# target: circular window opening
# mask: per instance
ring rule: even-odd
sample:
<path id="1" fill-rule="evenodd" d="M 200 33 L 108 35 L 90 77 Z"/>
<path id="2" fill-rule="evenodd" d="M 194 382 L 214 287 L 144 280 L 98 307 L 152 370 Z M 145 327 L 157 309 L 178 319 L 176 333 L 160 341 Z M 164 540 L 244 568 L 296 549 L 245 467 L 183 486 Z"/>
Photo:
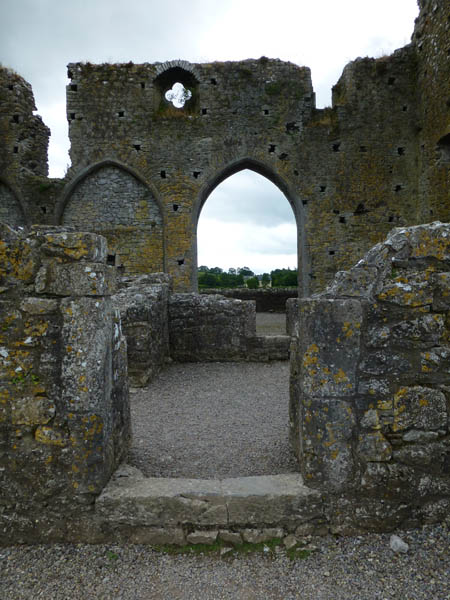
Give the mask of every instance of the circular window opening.
<path id="1" fill-rule="evenodd" d="M 189 89 L 185 88 L 183 84 L 179 82 L 173 84 L 172 88 L 166 91 L 165 96 L 166 100 L 172 103 L 173 106 L 177 108 L 182 108 L 185 104 L 192 97 L 192 93 Z"/>

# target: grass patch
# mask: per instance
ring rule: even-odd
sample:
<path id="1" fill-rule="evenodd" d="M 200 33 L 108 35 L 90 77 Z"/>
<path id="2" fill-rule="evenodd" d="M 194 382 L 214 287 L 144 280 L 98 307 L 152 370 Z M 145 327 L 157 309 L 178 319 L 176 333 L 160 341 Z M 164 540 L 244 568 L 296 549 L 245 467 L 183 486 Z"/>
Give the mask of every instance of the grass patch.
<path id="1" fill-rule="evenodd" d="M 296 560 L 298 559 L 303 560 L 308 558 L 311 554 L 311 550 L 309 550 L 295 547 L 288 550 L 286 550 L 286 554 L 290 560 Z"/>
<path id="2" fill-rule="evenodd" d="M 283 545 L 281 538 L 274 538 L 268 541 L 255 543 L 245 542 L 231 546 L 223 541 L 218 540 L 212 544 L 188 544 L 183 546 L 167 545 L 152 546 L 155 551 L 171 555 L 207 555 L 220 554 L 221 550 L 228 547 L 230 551 L 223 555 L 223 558 L 236 557 L 240 555 L 259 554 L 264 556 L 273 557 L 278 553 L 276 548 L 281 548 L 290 560 L 307 559 L 310 555 L 312 551 L 299 548 L 293 548 L 286 550 Z"/>

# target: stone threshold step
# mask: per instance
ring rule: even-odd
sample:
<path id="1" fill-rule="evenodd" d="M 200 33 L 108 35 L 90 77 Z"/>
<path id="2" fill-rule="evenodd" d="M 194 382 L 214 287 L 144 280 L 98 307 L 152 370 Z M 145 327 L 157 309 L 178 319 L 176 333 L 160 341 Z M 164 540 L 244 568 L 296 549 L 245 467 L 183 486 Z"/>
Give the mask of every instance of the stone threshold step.
<path id="1" fill-rule="evenodd" d="M 95 513 L 104 524 L 117 526 L 174 528 L 185 526 L 230 528 L 248 526 L 287 526 L 291 528 L 310 521 L 323 518 L 322 494 L 304 486 L 301 475 L 297 473 L 279 475 L 233 478 L 218 480 L 167 478 L 147 478 L 137 468 L 122 464 L 96 501 Z"/>

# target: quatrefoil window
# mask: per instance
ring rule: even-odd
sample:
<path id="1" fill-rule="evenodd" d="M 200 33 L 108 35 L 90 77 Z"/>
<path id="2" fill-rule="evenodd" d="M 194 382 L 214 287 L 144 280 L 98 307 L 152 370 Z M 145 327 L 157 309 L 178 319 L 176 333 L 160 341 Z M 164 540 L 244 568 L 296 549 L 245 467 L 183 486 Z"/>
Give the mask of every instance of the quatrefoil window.
<path id="1" fill-rule="evenodd" d="M 186 102 L 189 101 L 192 96 L 192 92 L 187 88 L 180 82 L 175 82 L 172 87 L 172 88 L 166 91 L 165 96 L 166 100 L 172 103 L 173 106 L 177 108 L 183 108 Z"/>

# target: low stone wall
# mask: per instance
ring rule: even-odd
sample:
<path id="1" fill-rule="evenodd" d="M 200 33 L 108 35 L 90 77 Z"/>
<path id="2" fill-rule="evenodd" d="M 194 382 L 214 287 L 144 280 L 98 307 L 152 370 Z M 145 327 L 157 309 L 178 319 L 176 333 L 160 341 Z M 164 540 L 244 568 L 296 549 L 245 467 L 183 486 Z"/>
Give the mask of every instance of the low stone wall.
<path id="1" fill-rule="evenodd" d="M 313 298 L 300 300 L 299 325 L 301 336 L 293 350 L 291 374 L 291 409 L 292 437 L 306 485 L 328 492 L 336 530 L 387 529 L 400 525 L 439 521 L 450 513 L 450 438 L 449 431 L 450 395 L 450 224 L 435 223 L 406 229 L 394 229 L 384 243 L 378 244 L 350 271 L 338 273 L 326 292 Z"/>
<path id="2" fill-rule="evenodd" d="M 206 295 L 217 294 L 227 297 L 247 301 L 255 301 L 256 305 L 256 312 L 285 312 L 286 308 L 286 301 L 291 298 L 298 298 L 298 288 L 261 288 L 257 289 L 239 288 L 232 288 L 228 289 L 222 288 L 219 289 L 203 289 L 199 292 Z"/>
<path id="3" fill-rule="evenodd" d="M 256 315 L 254 302 L 231 299 L 218 295 L 201 295 L 193 293 L 171 295 L 169 299 L 169 326 L 170 354 L 172 359 L 180 362 L 237 361 L 243 360 L 258 361 L 288 359 L 289 336 L 256 336 Z"/>
<path id="4" fill-rule="evenodd" d="M 68 534 L 68 528 L 79 526 L 81 517 L 92 513 L 94 501 L 127 453 L 130 431 L 126 352 L 126 344 L 121 332 L 120 318 L 111 301 L 115 288 L 115 270 L 106 265 L 107 251 L 105 238 L 87 233 L 75 233 L 59 228 L 34 228 L 29 236 L 0 225 L 0 544 L 51 538 L 56 529 L 60 538 Z"/>
<path id="5" fill-rule="evenodd" d="M 119 308 L 123 331 L 127 341 L 128 373 L 131 385 L 139 387 L 147 385 L 160 370 L 169 357 L 168 303 L 170 284 L 170 277 L 163 273 L 159 273 L 121 280 L 122 289 L 113 298 L 114 304 Z"/>

